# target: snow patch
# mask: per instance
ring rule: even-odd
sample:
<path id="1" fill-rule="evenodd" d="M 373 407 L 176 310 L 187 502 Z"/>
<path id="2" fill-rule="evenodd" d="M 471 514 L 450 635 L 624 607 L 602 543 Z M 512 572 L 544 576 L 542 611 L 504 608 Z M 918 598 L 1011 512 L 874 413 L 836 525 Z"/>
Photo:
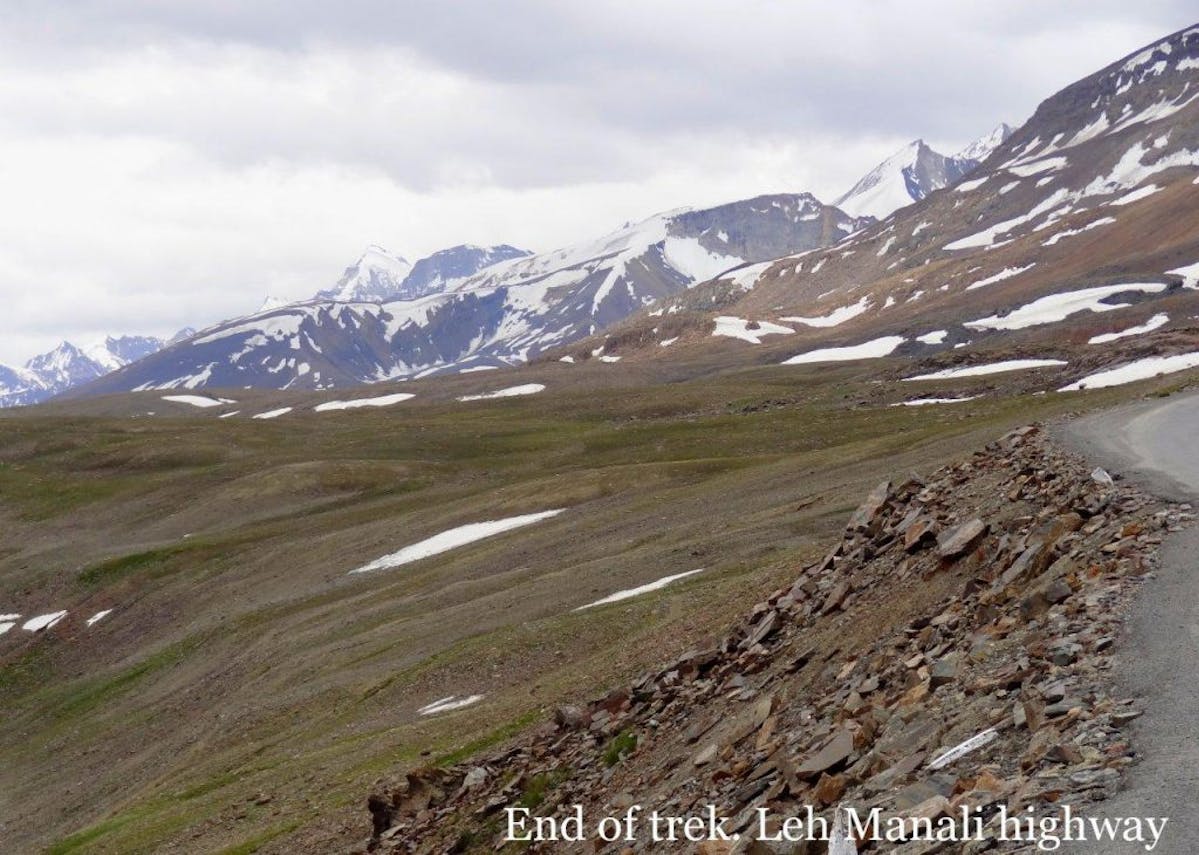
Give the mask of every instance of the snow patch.
<path id="1" fill-rule="evenodd" d="M 664 241 L 663 254 L 667 262 L 673 267 L 697 282 L 707 281 L 732 268 L 744 263 L 744 259 L 736 256 L 727 256 L 707 249 L 695 238 L 685 238 L 669 237 Z"/>
<path id="2" fill-rule="evenodd" d="M 792 334 L 796 332 L 791 328 L 765 321 L 759 321 L 756 328 L 749 328 L 750 321 L 745 319 L 731 316 L 719 316 L 714 319 L 716 325 L 712 335 L 717 336 L 733 337 L 754 344 L 760 344 L 762 337 L 775 334 Z"/>
<path id="3" fill-rule="evenodd" d="M 902 378 L 904 382 L 917 381 L 951 379 L 966 377 L 985 376 L 1005 372 L 1067 365 L 1067 361 L 1051 359 L 1022 359 L 945 369 L 931 373 Z"/>
<path id="4" fill-rule="evenodd" d="M 625 600 L 661 589 L 675 581 L 703 572 L 703 568 L 667 576 L 650 583 L 630 589 L 622 590 L 583 606 L 578 607 L 573 611 L 580 611 L 595 607 Z"/>
<path id="5" fill-rule="evenodd" d="M 780 320 L 792 323 L 798 323 L 813 327 L 823 328 L 836 326 L 862 314 L 868 310 L 871 304 L 871 297 L 863 296 L 857 303 L 838 308 L 825 315 L 812 317 L 798 316 L 781 317 Z"/>
<path id="6" fill-rule="evenodd" d="M 1179 276 L 1183 278 L 1183 287 L 1192 290 L 1199 290 L 1199 262 L 1166 271 L 1166 273 Z"/>
<path id="7" fill-rule="evenodd" d="M 64 618 L 68 613 L 67 610 L 63 610 L 34 617 L 26 621 L 22 626 L 23 631 L 37 632 L 52 627 Z"/>
<path id="8" fill-rule="evenodd" d="M 969 397 L 951 398 L 939 398 L 933 397 L 908 400 L 890 405 L 893 407 L 905 406 L 910 407 L 915 407 L 932 405 L 962 403 L 974 400 L 981 396 L 967 396 Z"/>
<path id="9" fill-rule="evenodd" d="M 1124 338 L 1149 333 L 1169 323 L 1169 314 L 1160 313 L 1155 315 L 1143 324 L 1131 327 L 1121 331 L 1097 335 L 1089 339 L 1087 344 L 1104 344 Z"/>
<path id="10" fill-rule="evenodd" d="M 542 521 L 563 513 L 567 509 L 557 509 L 496 520 L 468 524 L 451 529 L 394 552 L 349 572 L 353 574 L 365 573 L 383 569 L 390 569 L 437 555 L 468 544 Z"/>
<path id="11" fill-rule="evenodd" d="M 1021 267 L 1008 267 L 991 276 L 975 282 L 966 287 L 966 291 L 975 290 L 1021 274 L 1035 266 L 1035 262 Z"/>
<path id="12" fill-rule="evenodd" d="M 161 396 L 161 400 L 169 402 L 185 404 L 200 408 L 208 408 L 237 402 L 227 399 L 216 399 L 205 396 L 187 395 L 169 395 L 167 396 Z"/>
<path id="13" fill-rule="evenodd" d="M 1102 217 L 1082 227 L 1070 229 L 1066 229 L 1053 235 L 1048 239 L 1042 243 L 1042 246 L 1052 246 L 1064 238 L 1076 235 L 1104 225 L 1115 223 L 1116 219 L 1112 217 Z"/>
<path id="14" fill-rule="evenodd" d="M 92 626 L 103 619 L 107 616 L 112 613 L 113 609 L 107 609 L 96 613 L 91 617 L 87 619 L 87 626 Z"/>
<path id="15" fill-rule="evenodd" d="M 418 713 L 423 716 L 430 716 L 463 708 L 475 704 L 483 699 L 484 695 L 471 695 L 463 698 L 452 696 L 442 699 L 419 709 Z"/>
<path id="16" fill-rule="evenodd" d="M 1069 164 L 1066 157 L 1058 157 L 1051 157 L 1029 163 L 1008 166 L 1007 170 L 1019 177 L 1024 178 L 1030 177 L 1048 172 L 1056 172 Z"/>
<path id="17" fill-rule="evenodd" d="M 544 384 L 533 383 L 515 386 L 491 392 L 457 397 L 457 401 L 464 402 L 531 395 L 542 391 L 546 388 Z"/>
<path id="18" fill-rule="evenodd" d="M 902 336 L 887 336 L 871 340 L 857 345 L 817 349 L 792 357 L 780 364 L 789 365 L 881 358 L 889 355 L 907 340 Z"/>
<path id="19" fill-rule="evenodd" d="M 988 175 L 981 178 L 962 181 L 954 187 L 955 192 L 969 192 L 978 188 L 988 181 L 991 176 Z"/>
<path id="20" fill-rule="evenodd" d="M 1130 192 L 1108 203 L 1113 206 L 1123 206 L 1131 204 L 1156 193 L 1163 189 L 1155 184 L 1149 184 Z"/>
<path id="21" fill-rule="evenodd" d="M 762 275 L 776 262 L 766 261 L 753 264 L 730 272 L 725 278 L 730 279 L 734 285 L 743 291 L 752 290 L 760 280 Z"/>
<path id="22" fill-rule="evenodd" d="M 411 399 L 416 396 L 410 393 L 395 393 L 376 397 L 347 400 L 336 400 L 322 403 L 314 407 L 314 411 L 319 412 L 337 411 L 368 407 L 385 407 Z"/>
<path id="23" fill-rule="evenodd" d="M 252 418 L 263 420 L 277 418 L 292 412 L 293 408 L 291 407 L 284 407 L 277 409 L 268 411 L 254 415 Z"/>
<path id="24" fill-rule="evenodd" d="M 1063 387 L 1057 391 L 1064 392 L 1103 388 L 1121 385 L 1199 367 L 1199 352 L 1168 356 L 1156 356 L 1143 358 L 1124 365 L 1091 374 L 1076 382 Z"/>
<path id="25" fill-rule="evenodd" d="M 1130 303 L 1108 303 L 1103 301 L 1115 295 L 1129 292 L 1160 293 L 1169 287 L 1162 283 L 1130 283 L 1091 288 L 1045 296 L 1022 306 L 1003 316 L 997 315 L 963 323 L 966 327 L 974 329 L 1017 330 L 1061 321 L 1073 314 L 1084 311 L 1105 312 L 1128 307 Z"/>

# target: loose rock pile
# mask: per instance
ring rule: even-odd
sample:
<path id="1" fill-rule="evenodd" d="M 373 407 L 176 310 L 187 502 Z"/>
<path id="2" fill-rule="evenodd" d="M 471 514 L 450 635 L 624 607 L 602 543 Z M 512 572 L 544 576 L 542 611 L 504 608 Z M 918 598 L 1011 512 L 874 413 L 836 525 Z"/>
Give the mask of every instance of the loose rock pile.
<path id="1" fill-rule="evenodd" d="M 731 634 L 587 705 L 561 707 L 547 723 L 514 747 L 464 765 L 416 770 L 369 797 L 374 833 L 366 848 L 383 852 L 458 852 L 502 848 L 506 806 L 530 807 L 535 815 L 564 817 L 578 803 L 591 815 L 613 815 L 635 803 L 680 817 L 716 804 L 730 831 L 754 830 L 760 806 L 784 817 L 811 805 L 831 818 L 837 804 L 930 818 L 958 814 L 963 805 L 981 810 L 987 840 L 954 845 L 912 841 L 894 852 L 979 851 L 999 848 L 994 812 L 1067 804 L 1084 812 L 1119 789 L 1122 771 L 1135 757 L 1125 729 L 1142 712 L 1134 701 L 1109 696 L 1111 653 L 1126 605 L 1165 535 L 1190 519 L 1189 506 L 1164 506 L 1059 451 L 1032 425 L 1013 432 L 966 461 L 942 468 L 930 478 L 879 484 L 851 516 L 844 536 L 827 555 L 752 610 Z M 736 843 L 700 843 L 697 852 L 824 852 L 823 843 L 764 843 L 746 838 Z M 531 851 L 654 851 L 663 844 L 634 843 L 532 844 Z"/>

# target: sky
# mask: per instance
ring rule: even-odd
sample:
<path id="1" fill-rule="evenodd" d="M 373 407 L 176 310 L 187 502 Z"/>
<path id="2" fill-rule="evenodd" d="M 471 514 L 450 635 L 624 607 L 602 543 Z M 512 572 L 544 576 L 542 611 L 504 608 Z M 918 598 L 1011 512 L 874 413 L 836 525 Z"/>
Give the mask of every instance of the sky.
<path id="1" fill-rule="evenodd" d="M 594 237 L 658 211 L 724 202 L 768 192 L 811 192 L 830 203 L 877 163 L 917 136 L 949 154 L 1003 121 L 1019 125 L 1051 93 L 1157 38 L 1195 22 L 1194 0 L 1075 0 L 987 3 L 879 0 L 824 2 L 769 0 L 458 0 L 61 0 L 0 0 L 0 362 L 18 364 L 65 339 L 84 345 L 111 333 L 169 334 L 255 311 L 267 295 L 298 300 L 332 284 L 369 243 L 413 259 L 458 243 L 508 243 L 540 252 Z"/>

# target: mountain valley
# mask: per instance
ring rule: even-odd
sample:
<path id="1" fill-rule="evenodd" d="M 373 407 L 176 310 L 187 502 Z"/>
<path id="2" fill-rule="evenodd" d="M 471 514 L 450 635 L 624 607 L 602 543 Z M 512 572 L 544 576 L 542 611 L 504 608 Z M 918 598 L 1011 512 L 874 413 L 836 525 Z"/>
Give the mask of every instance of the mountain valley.
<path id="1" fill-rule="evenodd" d="M 806 193 L 776 193 L 703 209 L 675 209 L 551 252 L 460 245 L 413 262 L 373 244 L 328 288 L 166 340 L 127 336 L 90 349 L 64 345 L 0 376 L 0 831 L 14 852 L 561 852 L 503 841 L 501 811 L 516 806 L 561 819 L 572 804 L 621 813 L 642 798 L 685 814 L 711 801 L 738 824 L 755 808 L 832 812 L 849 800 L 919 817 L 1075 804 L 1098 816 L 1140 754 L 1132 724 L 1150 702 L 1117 689 L 1124 616 L 1157 567 L 1157 549 L 1194 517 L 1189 505 L 1158 498 L 1064 448 L 1054 427 L 1131 401 L 1194 394 L 1199 363 L 1199 25 L 1162 38 L 1047 97 L 1023 125 L 1003 126 L 949 158 L 917 139 L 829 205 Z M 699 852 L 804 852 L 746 840 L 737 847 L 697 846 Z M 906 843 L 897 852 L 956 851 Z"/>

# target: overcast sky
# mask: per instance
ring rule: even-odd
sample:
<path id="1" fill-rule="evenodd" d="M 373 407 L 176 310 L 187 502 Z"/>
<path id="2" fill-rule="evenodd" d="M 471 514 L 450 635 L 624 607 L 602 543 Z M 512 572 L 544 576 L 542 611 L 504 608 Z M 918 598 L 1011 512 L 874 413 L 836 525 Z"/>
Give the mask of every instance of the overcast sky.
<path id="1" fill-rule="evenodd" d="M 461 2 L 442 0 L 0 0 L 0 361 L 18 363 L 66 338 L 82 344 L 112 331 L 164 334 L 253 311 L 267 294 L 298 299 L 330 285 L 369 242 L 413 259 L 452 244 L 505 242 L 539 251 L 585 239 L 666 208 L 712 204 L 767 192 L 810 191 L 829 202 L 884 157 L 917 136 L 949 154 L 1002 121 L 1020 123 L 1052 92 L 1160 36 L 1195 22 L 1194 0 L 942 2 L 785 2 L 781 0 L 521 0 Z"/>

